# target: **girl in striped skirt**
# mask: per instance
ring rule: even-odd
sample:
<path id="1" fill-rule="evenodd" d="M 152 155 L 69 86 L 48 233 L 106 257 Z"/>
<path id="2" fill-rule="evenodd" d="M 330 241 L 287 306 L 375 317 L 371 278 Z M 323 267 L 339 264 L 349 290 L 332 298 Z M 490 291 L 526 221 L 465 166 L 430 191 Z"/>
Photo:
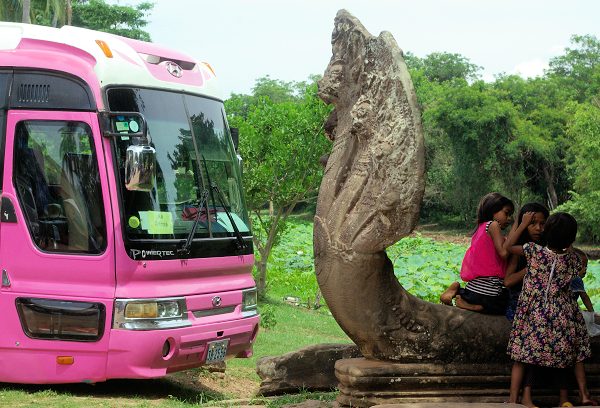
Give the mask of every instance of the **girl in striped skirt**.
<path id="1" fill-rule="evenodd" d="M 511 222 L 514 209 L 514 205 L 511 200 L 498 193 L 489 193 L 481 199 L 477 212 L 477 225 L 472 238 L 470 246 L 467 250 L 463 259 L 460 275 L 462 280 L 467 283 L 463 289 L 458 282 L 454 282 L 440 297 L 442 303 L 452 305 L 453 299 L 456 306 L 468 310 L 490 314 L 504 315 L 508 300 L 508 293 L 503 284 L 509 252 L 505 245 L 505 238 L 502 232 Z M 529 223 L 532 214 L 526 213 L 524 216 Z"/>

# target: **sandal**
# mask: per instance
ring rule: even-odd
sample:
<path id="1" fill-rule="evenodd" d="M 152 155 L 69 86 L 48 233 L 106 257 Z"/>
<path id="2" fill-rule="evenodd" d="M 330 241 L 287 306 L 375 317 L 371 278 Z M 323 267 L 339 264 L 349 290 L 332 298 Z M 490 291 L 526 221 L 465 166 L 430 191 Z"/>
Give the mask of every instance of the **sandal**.
<path id="1" fill-rule="evenodd" d="M 567 401 L 568 402 L 564 402 L 561 406 L 562 407 L 574 407 L 574 406 L 571 402 Z"/>

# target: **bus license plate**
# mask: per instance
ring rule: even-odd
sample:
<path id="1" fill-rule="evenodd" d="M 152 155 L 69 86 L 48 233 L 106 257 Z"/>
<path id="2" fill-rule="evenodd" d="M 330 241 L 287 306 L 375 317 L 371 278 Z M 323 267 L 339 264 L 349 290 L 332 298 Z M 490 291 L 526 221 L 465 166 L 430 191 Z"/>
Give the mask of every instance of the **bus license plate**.
<path id="1" fill-rule="evenodd" d="M 207 343 L 208 350 L 206 359 L 205 363 L 207 364 L 219 362 L 224 361 L 226 355 L 229 339 L 221 340 Z"/>

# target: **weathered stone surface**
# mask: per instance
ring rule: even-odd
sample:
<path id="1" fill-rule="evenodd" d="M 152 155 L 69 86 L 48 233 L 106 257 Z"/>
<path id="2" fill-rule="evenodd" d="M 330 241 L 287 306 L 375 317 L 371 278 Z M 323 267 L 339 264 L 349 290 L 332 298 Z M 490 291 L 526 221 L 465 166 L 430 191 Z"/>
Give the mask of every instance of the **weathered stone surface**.
<path id="1" fill-rule="evenodd" d="M 458 363 L 448 364 L 405 364 L 360 358 L 339 360 L 336 364 L 336 376 L 340 381 L 337 402 L 341 407 L 369 407 L 379 404 L 426 404 L 457 403 L 500 403 L 508 400 L 511 364 L 462 364 Z M 541 388 L 533 390 L 534 401 L 545 406 L 555 406 L 558 402 L 558 393 L 556 389 Z M 600 364 L 588 363 L 586 367 L 589 387 L 592 395 L 597 395 L 600 390 Z M 573 388 L 571 395 L 576 398 L 577 392 Z"/>
<path id="2" fill-rule="evenodd" d="M 332 404 L 327 402 L 312 400 L 308 400 L 301 403 L 284 405 L 283 408 L 331 408 Z"/>
<path id="3" fill-rule="evenodd" d="M 482 315 L 443 305 L 435 305 L 415 298 L 402 288 L 394 275 L 392 264 L 385 252 L 386 248 L 410 232 L 416 223 L 424 188 L 424 168 L 423 135 L 419 111 L 410 77 L 400 50 L 391 34 L 384 32 L 375 38 L 348 12 L 341 10 L 336 17 L 332 40 L 333 55 L 319 86 L 319 97 L 336 106 L 325 128 L 334 142 L 320 189 L 314 225 L 314 247 L 317 278 L 324 298 L 338 323 L 358 346 L 365 357 L 406 362 L 507 362 L 506 347 L 510 325 L 504 317 Z"/>
<path id="4" fill-rule="evenodd" d="M 357 346 L 353 344 L 317 344 L 281 356 L 271 357 L 263 357 L 257 361 L 257 372 L 261 380 L 259 394 L 267 396 L 281 394 L 289 392 L 295 393 L 299 390 L 330 390 L 336 388 L 338 383 L 334 370 L 335 362 L 340 359 L 359 357 L 360 353 Z"/>
<path id="5" fill-rule="evenodd" d="M 393 404 L 377 405 L 371 408 L 515 408 L 526 407 L 520 404 L 496 403 L 413 403 L 411 404 Z"/>

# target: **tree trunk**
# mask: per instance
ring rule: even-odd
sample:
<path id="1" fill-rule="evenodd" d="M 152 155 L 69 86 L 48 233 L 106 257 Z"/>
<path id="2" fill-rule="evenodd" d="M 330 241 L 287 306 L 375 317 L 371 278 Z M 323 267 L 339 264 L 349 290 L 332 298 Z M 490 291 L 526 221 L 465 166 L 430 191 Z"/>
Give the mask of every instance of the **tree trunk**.
<path id="1" fill-rule="evenodd" d="M 25 23 L 31 24 L 30 12 L 31 6 L 31 0 L 23 0 L 22 3 L 22 22 Z"/>
<path id="2" fill-rule="evenodd" d="M 259 298 L 264 298 L 266 291 L 266 281 L 267 263 L 265 258 L 261 254 L 261 260 L 255 262 L 255 266 L 256 266 L 258 271 L 257 284 L 257 291 Z"/>
<path id="3" fill-rule="evenodd" d="M 67 12 L 67 17 L 66 24 L 68 25 L 72 25 L 72 0 L 66 0 Z"/>
<path id="4" fill-rule="evenodd" d="M 547 190 L 548 206 L 550 210 L 556 208 L 558 204 L 557 194 L 554 185 L 554 170 L 552 166 L 544 166 L 543 168 L 544 178 L 546 182 L 547 186 Z"/>

